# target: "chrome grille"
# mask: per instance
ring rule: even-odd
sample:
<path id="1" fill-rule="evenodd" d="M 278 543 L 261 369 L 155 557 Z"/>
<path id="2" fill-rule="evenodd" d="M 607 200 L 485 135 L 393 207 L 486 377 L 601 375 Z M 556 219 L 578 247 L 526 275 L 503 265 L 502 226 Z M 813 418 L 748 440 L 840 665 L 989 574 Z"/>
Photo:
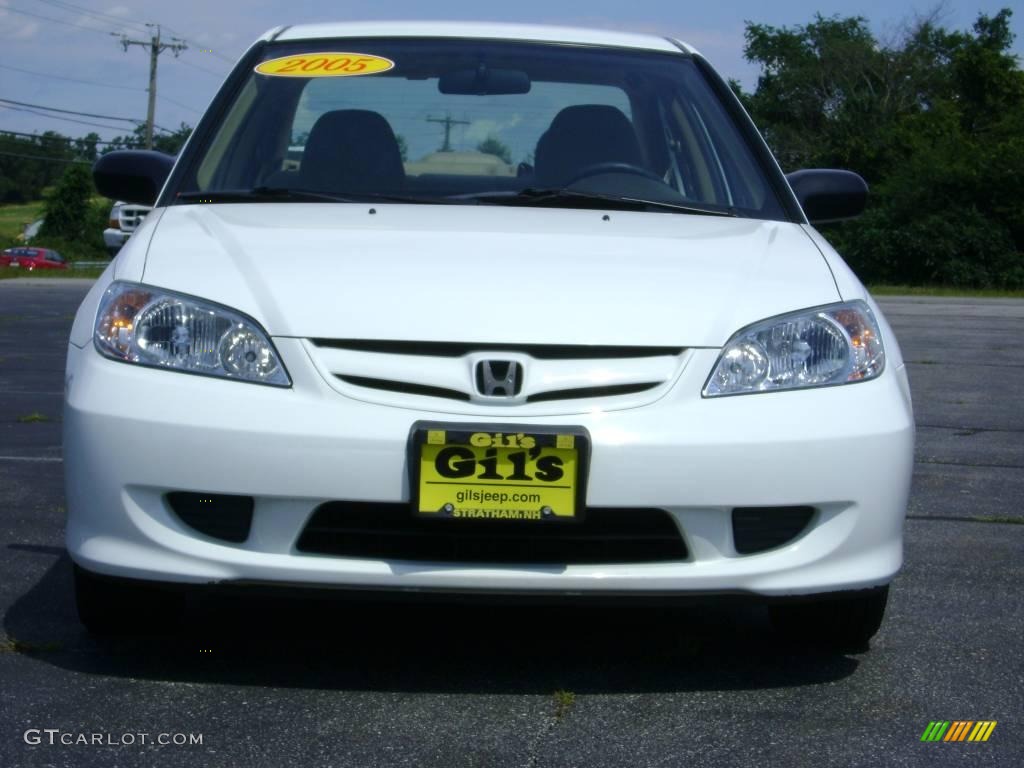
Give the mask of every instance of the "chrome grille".
<path id="1" fill-rule="evenodd" d="M 146 215 L 151 209 L 145 206 L 129 205 L 123 205 L 120 207 L 119 224 L 121 230 L 128 233 L 132 232 L 139 226 Z"/>
<path id="2" fill-rule="evenodd" d="M 603 409 L 637 407 L 663 394 L 675 380 L 688 358 L 687 349 L 672 347 L 589 346 L 581 345 L 490 345 L 483 343 L 355 340 L 307 339 L 304 345 L 325 380 L 339 392 L 358 399 L 403 407 L 435 408 L 446 412 L 537 415 L 576 412 L 598 401 Z M 481 386 L 480 368 L 482 363 L 514 361 L 521 376 L 514 387 L 500 388 L 497 393 Z M 503 364 L 493 369 L 507 371 Z"/>

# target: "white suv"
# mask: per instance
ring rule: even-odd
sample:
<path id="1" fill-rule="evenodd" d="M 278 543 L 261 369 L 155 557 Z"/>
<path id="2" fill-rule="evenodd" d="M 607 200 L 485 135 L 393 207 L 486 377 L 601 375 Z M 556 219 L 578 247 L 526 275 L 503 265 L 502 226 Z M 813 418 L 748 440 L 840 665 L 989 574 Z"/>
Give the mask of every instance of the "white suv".
<path id="1" fill-rule="evenodd" d="M 777 625 L 805 638 L 862 648 L 880 625 L 888 586 L 902 564 L 902 528 L 911 475 L 914 426 L 906 372 L 894 334 L 864 287 L 810 222 L 852 217 L 863 209 L 867 188 L 855 173 L 811 169 L 784 176 L 731 90 L 694 49 L 671 39 L 603 31 L 472 24 L 347 23 L 280 28 L 262 37 L 236 66 L 177 160 L 151 152 L 114 152 L 97 161 L 93 175 L 102 193 L 157 206 L 84 301 L 71 331 L 64 419 L 68 549 L 75 563 L 80 616 L 95 630 L 173 616 L 181 594 L 200 585 L 323 587 L 382 591 L 676 599 L 741 594 L 770 602 Z M 422 163 L 435 152 L 471 153 L 484 136 L 508 159 L 509 174 L 495 175 L 486 163 Z"/>
<path id="2" fill-rule="evenodd" d="M 117 201 L 112 207 L 109 217 L 108 225 L 103 234 L 106 247 L 109 254 L 115 256 L 138 227 L 145 215 L 152 210 L 152 206 L 134 204 Z"/>

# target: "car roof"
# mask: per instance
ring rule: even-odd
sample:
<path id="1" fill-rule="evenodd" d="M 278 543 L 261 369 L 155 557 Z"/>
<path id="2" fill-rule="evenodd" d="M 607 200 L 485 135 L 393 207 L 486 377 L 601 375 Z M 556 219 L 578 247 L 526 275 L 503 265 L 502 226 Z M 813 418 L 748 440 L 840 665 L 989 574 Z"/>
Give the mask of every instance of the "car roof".
<path id="1" fill-rule="evenodd" d="M 643 34 L 602 29 L 589 29 L 569 27 L 480 22 L 388 21 L 370 21 L 309 24 L 280 27 L 268 31 L 261 39 L 287 41 L 328 38 L 417 37 L 440 37 L 551 42 L 585 45 L 620 47 L 678 53 L 681 46 L 686 52 L 696 53 L 692 47 L 669 38 L 650 34 Z"/>

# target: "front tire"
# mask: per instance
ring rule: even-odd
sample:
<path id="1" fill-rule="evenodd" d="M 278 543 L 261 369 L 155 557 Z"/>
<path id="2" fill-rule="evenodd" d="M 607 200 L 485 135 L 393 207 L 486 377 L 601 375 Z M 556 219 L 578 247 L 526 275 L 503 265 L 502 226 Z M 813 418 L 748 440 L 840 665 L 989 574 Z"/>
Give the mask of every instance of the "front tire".
<path id="1" fill-rule="evenodd" d="M 795 602 L 781 602 L 770 606 L 770 618 L 775 629 L 789 642 L 842 652 L 859 652 L 868 650 L 870 642 L 881 626 L 887 602 L 889 586 L 824 599 Z"/>
<path id="2" fill-rule="evenodd" d="M 178 624 L 184 610 L 184 598 L 182 594 L 171 591 L 158 584 L 100 576 L 74 565 L 74 581 L 76 604 L 80 621 L 91 633 L 99 635 L 150 634 L 172 631 Z"/>

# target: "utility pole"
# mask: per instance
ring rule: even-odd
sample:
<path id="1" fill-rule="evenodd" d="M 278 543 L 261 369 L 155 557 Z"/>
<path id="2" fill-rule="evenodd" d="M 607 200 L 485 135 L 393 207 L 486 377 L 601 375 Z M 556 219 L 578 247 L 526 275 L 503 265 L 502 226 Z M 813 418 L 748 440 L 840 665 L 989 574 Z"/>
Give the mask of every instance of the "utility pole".
<path id="1" fill-rule="evenodd" d="M 426 121 L 445 125 L 445 134 L 444 143 L 440 151 L 443 152 L 451 152 L 450 135 L 452 126 L 457 125 L 469 125 L 471 121 L 461 120 L 456 120 L 451 118 L 449 113 L 444 119 L 427 117 Z"/>
<path id="2" fill-rule="evenodd" d="M 138 45 L 149 50 L 150 56 L 150 68 L 148 94 L 148 105 L 145 138 L 147 149 L 152 149 L 156 101 L 158 56 L 165 50 L 171 50 L 176 58 L 187 46 L 184 41 L 177 38 L 171 38 L 170 42 L 162 42 L 160 25 L 147 23 L 146 27 L 155 28 L 155 32 L 149 41 L 139 40 L 131 40 L 124 34 L 119 35 L 120 41 L 125 51 L 132 45 Z"/>

